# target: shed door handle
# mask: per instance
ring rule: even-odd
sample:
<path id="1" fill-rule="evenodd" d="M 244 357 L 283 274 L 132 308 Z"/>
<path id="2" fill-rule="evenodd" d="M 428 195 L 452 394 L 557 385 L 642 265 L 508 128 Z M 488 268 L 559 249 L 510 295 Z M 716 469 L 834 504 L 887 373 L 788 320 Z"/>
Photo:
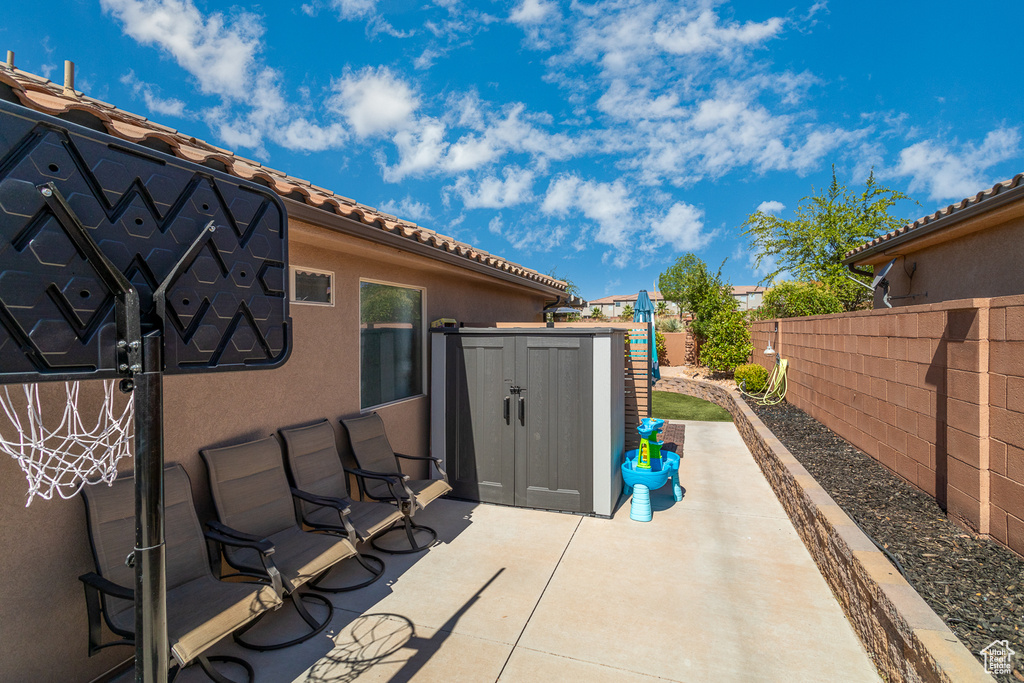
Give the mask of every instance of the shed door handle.
<path id="1" fill-rule="evenodd" d="M 503 398 L 504 409 L 503 413 L 506 424 L 510 424 L 510 397 L 507 396 Z"/>
<path id="2" fill-rule="evenodd" d="M 525 399 L 520 395 L 519 402 L 519 419 L 521 424 L 525 426 Z"/>

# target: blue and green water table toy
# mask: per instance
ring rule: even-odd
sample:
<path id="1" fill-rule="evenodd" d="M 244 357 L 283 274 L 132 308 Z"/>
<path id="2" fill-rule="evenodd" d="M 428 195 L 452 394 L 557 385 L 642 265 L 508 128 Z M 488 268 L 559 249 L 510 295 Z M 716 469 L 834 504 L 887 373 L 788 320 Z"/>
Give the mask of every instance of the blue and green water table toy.
<path id="1" fill-rule="evenodd" d="M 669 479 L 673 479 L 673 497 L 677 502 L 682 500 L 682 490 L 678 480 L 679 456 L 674 452 L 662 449 L 663 442 L 658 440 L 658 434 L 664 426 L 664 419 L 645 418 L 637 428 L 641 438 L 640 447 L 627 452 L 622 468 L 625 492 L 632 495 L 630 518 L 636 521 L 648 522 L 652 520 L 652 511 L 650 499 L 650 491 L 659 489 L 666 484 Z"/>

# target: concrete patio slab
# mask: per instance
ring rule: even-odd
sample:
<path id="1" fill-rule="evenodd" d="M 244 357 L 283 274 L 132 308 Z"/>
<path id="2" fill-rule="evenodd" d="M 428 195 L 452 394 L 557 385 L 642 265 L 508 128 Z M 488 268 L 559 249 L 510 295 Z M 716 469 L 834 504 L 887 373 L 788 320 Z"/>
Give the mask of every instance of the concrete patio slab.
<path id="1" fill-rule="evenodd" d="M 682 502 L 673 501 L 669 487 L 652 493 L 654 520 L 648 524 L 630 521 L 628 498 L 611 520 L 446 500 L 436 501 L 416 518 L 438 530 L 439 542 L 425 554 L 384 557 L 387 563 L 386 577 L 367 589 L 330 596 L 337 610 L 329 630 L 303 645 L 278 652 L 254 653 L 223 642 L 215 650 L 245 657 L 256 667 L 257 680 L 332 683 L 360 681 L 606 681 L 646 683 L 653 681 L 879 681 L 872 664 L 732 423 L 688 422 L 680 477 L 686 492 Z M 201 672 L 190 670 L 179 681 L 203 680 Z"/>

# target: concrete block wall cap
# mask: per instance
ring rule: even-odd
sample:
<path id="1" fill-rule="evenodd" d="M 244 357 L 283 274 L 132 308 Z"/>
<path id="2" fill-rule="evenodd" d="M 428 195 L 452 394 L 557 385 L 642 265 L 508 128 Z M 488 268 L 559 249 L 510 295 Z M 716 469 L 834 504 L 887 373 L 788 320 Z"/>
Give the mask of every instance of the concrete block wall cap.
<path id="1" fill-rule="evenodd" d="M 840 508 L 840 510 L 845 518 L 845 522 L 838 523 L 831 518 L 832 512 L 827 510 L 823 513 L 826 519 L 832 523 L 836 533 L 840 539 L 844 542 L 851 553 L 857 551 L 876 552 L 877 548 L 871 539 L 866 536 Z M 835 520 L 842 520 L 837 514 Z"/>
<path id="2" fill-rule="evenodd" d="M 903 583 L 881 584 L 882 593 L 912 630 L 926 630 L 939 631 L 948 629 L 945 624 L 923 599 L 912 586 L 905 582 Z"/>
<path id="3" fill-rule="evenodd" d="M 913 631 L 913 636 L 922 644 L 937 666 L 935 668 L 942 673 L 942 683 L 994 683 L 995 679 L 984 671 L 983 667 L 948 629 L 937 630 L 921 629 Z"/>

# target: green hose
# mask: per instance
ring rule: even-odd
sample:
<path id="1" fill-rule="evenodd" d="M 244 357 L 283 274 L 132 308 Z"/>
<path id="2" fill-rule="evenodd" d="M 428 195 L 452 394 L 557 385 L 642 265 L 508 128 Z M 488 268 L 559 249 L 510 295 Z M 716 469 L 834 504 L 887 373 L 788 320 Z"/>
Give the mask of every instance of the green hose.
<path id="1" fill-rule="evenodd" d="M 745 386 L 741 385 L 739 388 L 740 393 L 745 396 L 754 400 L 757 404 L 765 406 L 778 404 L 784 400 L 787 392 L 787 378 L 788 360 L 779 358 L 768 380 L 767 387 L 763 393 L 749 393 L 745 391 Z"/>

